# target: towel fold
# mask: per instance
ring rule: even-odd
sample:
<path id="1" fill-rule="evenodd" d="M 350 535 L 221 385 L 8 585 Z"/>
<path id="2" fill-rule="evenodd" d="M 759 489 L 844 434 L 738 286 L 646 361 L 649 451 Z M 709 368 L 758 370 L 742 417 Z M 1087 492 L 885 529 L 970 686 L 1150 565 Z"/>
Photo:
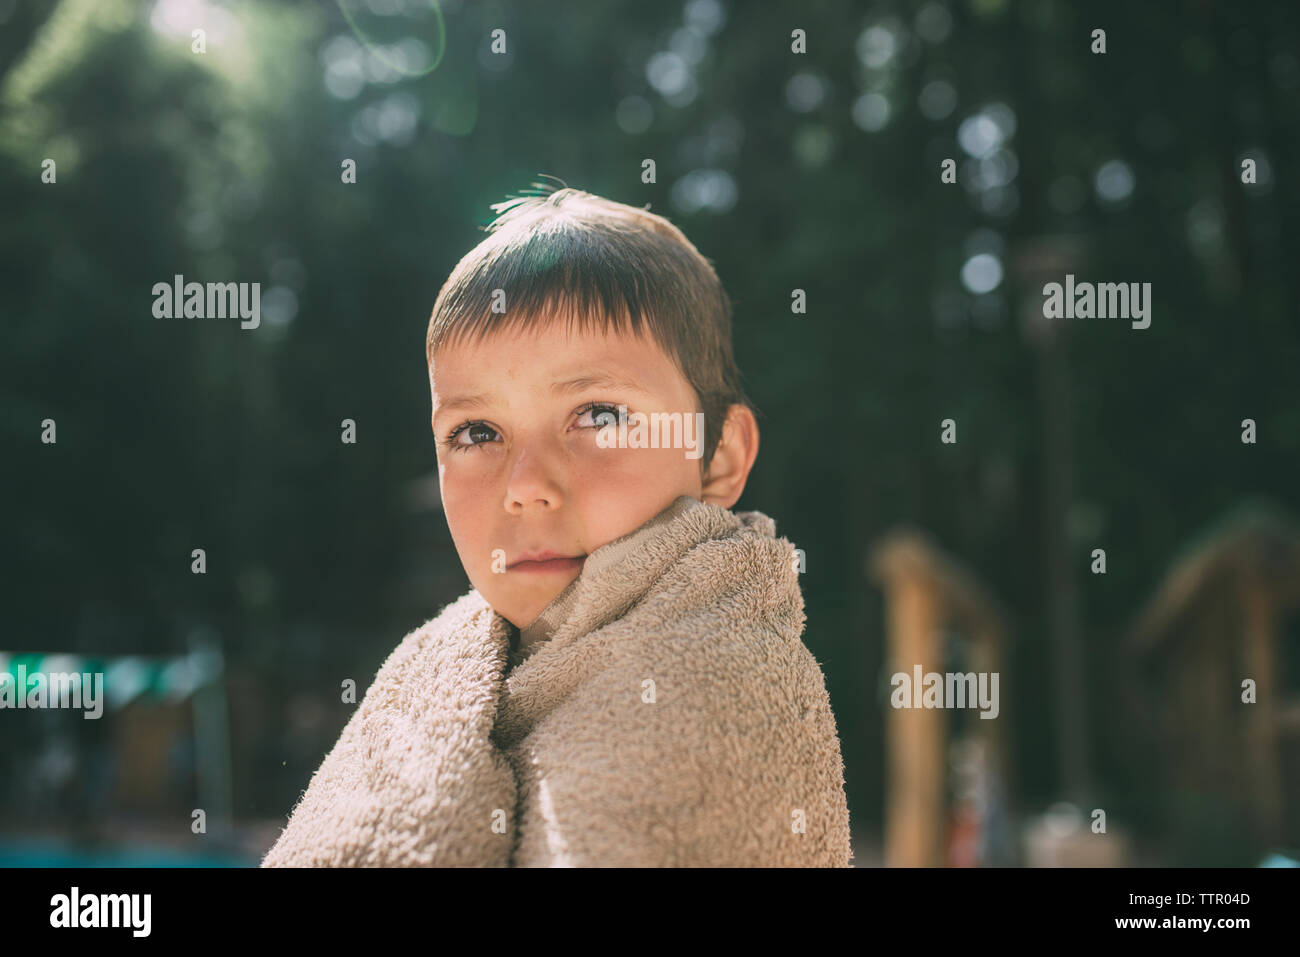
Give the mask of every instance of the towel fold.
<path id="1" fill-rule="evenodd" d="M 850 866 L 852 856 L 840 745 L 821 668 L 801 640 L 806 618 L 790 541 L 775 536 L 775 522 L 758 511 L 738 513 L 684 495 L 640 528 L 591 552 L 580 575 L 521 633 L 472 590 L 405 638 L 385 661 L 352 718 L 314 776 L 262 866 Z"/>

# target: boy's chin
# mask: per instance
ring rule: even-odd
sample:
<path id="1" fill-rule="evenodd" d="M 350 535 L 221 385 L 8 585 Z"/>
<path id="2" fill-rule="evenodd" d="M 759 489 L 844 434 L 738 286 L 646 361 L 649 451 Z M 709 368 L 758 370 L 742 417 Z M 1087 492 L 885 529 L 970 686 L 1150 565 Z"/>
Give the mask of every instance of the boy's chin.
<path id="1" fill-rule="evenodd" d="M 532 575 L 525 573 L 495 573 L 485 570 L 470 578 L 470 583 L 496 613 L 521 630 L 534 622 L 556 597 L 580 575 L 581 571 L 560 574 Z"/>
<path id="2" fill-rule="evenodd" d="M 565 582 L 563 586 L 548 589 L 544 592 L 536 593 L 524 598 L 516 597 L 512 600 L 502 599 L 500 605 L 488 601 L 500 615 L 516 627 L 522 630 L 532 624 L 569 583 Z"/>

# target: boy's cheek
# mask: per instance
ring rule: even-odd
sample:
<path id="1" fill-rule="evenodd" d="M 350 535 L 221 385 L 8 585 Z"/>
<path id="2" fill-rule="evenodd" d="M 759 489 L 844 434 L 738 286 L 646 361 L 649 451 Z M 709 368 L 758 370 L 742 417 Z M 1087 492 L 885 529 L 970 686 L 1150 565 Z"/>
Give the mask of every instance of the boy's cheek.
<path id="1" fill-rule="evenodd" d="M 602 484 L 617 481 L 620 485 L 638 488 L 655 489 L 675 485 L 684 476 L 689 477 L 691 468 L 699 469 L 697 461 L 686 458 L 685 450 L 668 448 L 611 448 L 595 450 L 599 454 L 590 456 L 585 464 L 585 475 L 599 479 Z"/>
<path id="2" fill-rule="evenodd" d="M 478 540 L 477 530 L 483 526 L 468 507 L 462 505 L 450 490 L 444 490 L 443 507 L 444 513 L 457 555 L 466 573 L 472 577 L 480 576 L 484 570 L 490 567 L 492 544 Z"/>
<path id="3" fill-rule="evenodd" d="M 486 489 L 483 475 L 475 475 L 453 462 L 440 466 L 440 488 L 443 507 L 450 523 L 457 519 L 462 519 L 467 523 L 473 520 L 471 514 L 476 506 L 481 508 Z"/>
<path id="4" fill-rule="evenodd" d="M 635 474 L 650 469 L 660 473 L 675 460 L 685 457 L 682 450 L 660 448 L 618 447 L 601 448 L 593 444 L 581 457 L 585 464 L 593 468 L 614 472 Z"/>

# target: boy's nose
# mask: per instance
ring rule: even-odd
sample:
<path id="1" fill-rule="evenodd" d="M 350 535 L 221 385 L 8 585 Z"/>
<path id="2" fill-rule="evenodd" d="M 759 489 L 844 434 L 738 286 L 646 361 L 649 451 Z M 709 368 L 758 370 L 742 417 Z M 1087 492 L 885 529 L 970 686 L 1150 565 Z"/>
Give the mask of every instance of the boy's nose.
<path id="1" fill-rule="evenodd" d="M 531 450 L 523 450 L 511 467 L 507 484 L 504 504 L 507 511 L 516 514 L 527 508 L 537 507 L 554 509 L 563 504 L 561 491 L 544 458 Z"/>

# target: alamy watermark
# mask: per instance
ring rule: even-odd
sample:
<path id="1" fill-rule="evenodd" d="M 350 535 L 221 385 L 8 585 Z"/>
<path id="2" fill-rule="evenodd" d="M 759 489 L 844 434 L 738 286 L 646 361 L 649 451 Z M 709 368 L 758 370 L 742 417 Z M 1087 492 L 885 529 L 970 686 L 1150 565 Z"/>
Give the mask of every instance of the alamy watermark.
<path id="1" fill-rule="evenodd" d="M 103 672 L 28 672 L 25 665 L 19 663 L 14 672 L 0 671 L 0 709 L 43 709 L 48 708 L 85 709 L 84 719 L 99 719 L 103 711 Z"/>
<path id="2" fill-rule="evenodd" d="M 894 673 L 891 680 L 893 690 L 890 700 L 893 708 L 980 708 L 980 719 L 995 719 L 1000 711 L 998 686 L 999 672 L 941 673 L 933 672 L 922 674 L 922 665 L 916 664 L 911 675 L 905 672 Z"/>
<path id="3" fill-rule="evenodd" d="M 185 282 L 182 274 L 176 274 L 173 283 L 159 282 L 153 285 L 153 317 L 161 318 L 241 318 L 240 329 L 256 329 L 260 324 L 260 283 L 212 282 L 207 283 Z"/>
<path id="4" fill-rule="evenodd" d="M 686 459 L 698 459 L 703 455 L 702 444 L 705 427 L 705 413 L 655 412 L 647 414 L 636 412 L 629 413 L 626 405 L 618 404 L 618 423 L 609 422 L 597 433 L 596 440 L 600 448 L 681 448 L 686 450 Z M 609 412 L 600 412 L 596 418 L 611 416 Z"/>
<path id="5" fill-rule="evenodd" d="M 1067 274 L 1064 284 L 1053 282 L 1044 285 L 1043 317 L 1049 319 L 1068 318 L 1108 318 L 1131 319 L 1131 327 L 1135 329 L 1147 329 L 1151 322 L 1151 283 L 1075 283 L 1073 274 Z"/>
<path id="6" fill-rule="evenodd" d="M 54 928 L 130 928 L 134 937 L 148 937 L 151 932 L 151 893 L 98 894 L 81 892 L 78 886 L 72 886 L 68 894 L 57 894 L 51 897 L 50 926 Z"/>

